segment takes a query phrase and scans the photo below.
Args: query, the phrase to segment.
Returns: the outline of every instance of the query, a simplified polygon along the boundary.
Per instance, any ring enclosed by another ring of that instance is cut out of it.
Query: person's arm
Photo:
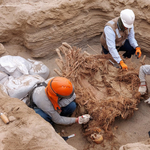
[[[84,124],[88,122],[90,118],[90,115],[86,115],[77,117],[70,117],[60,116],[60,115],[54,108],[52,104],[48,98],[47,97],[45,93],[45,87],[41,87],[43,86],[36,88],[33,93],[33,100],[34,102],[37,106],[39,108],[42,110],[52,118],[52,121],[56,123],[56,124],[69,125],[75,123]]]
[[[85,124],[90,120],[91,116],[89,114],[85,114],[76,118],[74,117],[70,117],[60,116],[58,113],[54,112],[56,113],[52,114],[53,118],[52,116],[53,123],[54,122],[58,124],[68,125],[73,123],[84,124]]]
[[[76,122],[76,118],[74,117],[68,117],[60,116],[60,115],[54,108],[52,104],[48,98],[45,92],[45,87],[41,87],[43,86],[36,88],[33,93],[33,100],[34,102],[37,106],[39,108],[42,110],[52,118],[52,121],[56,123],[56,124],[60,124],[67,125],[72,124]]]
[[[71,117],[61,116],[53,107],[50,101],[45,99],[43,99],[42,103],[37,103],[35,104],[39,107],[38,108],[42,109],[45,113],[49,115],[54,123],[64,125],[69,125],[74,123],[83,124],[87,123],[90,119],[90,115],[86,114],[78,117],[77,118],[75,117]]]
[[[138,57],[136,58],[140,58],[142,54],[141,49],[138,45],[138,44],[135,38],[134,31],[134,25],[131,29],[129,34],[128,37],[130,45],[136,50],[135,53],[135,55]]]
[[[130,31],[129,36],[128,34],[128,39],[131,46],[135,49],[137,46],[138,48],[138,44],[135,38],[134,27],[135,26],[133,26]]]
[[[72,124],[76,122],[77,118],[73,117],[60,116],[60,114],[55,110],[54,110],[50,112],[48,111],[47,110],[47,114],[51,116],[53,122],[57,124],[68,125]]]
[[[115,33],[111,27],[109,26],[105,26],[104,31],[106,39],[106,42],[109,52],[113,58],[117,63],[120,63],[121,59],[122,60],[116,48],[116,44],[115,41],[116,37]]]
[[[150,75],[150,65],[144,65],[140,67],[139,74],[139,78],[141,83],[140,84],[139,90],[138,91],[142,94],[140,95],[144,95],[145,94],[147,89],[146,81],[145,77],[146,79],[146,75]]]
[[[146,94],[147,88],[146,81],[145,77],[146,79],[146,75],[150,75],[150,65],[144,65],[140,67],[139,74],[140,81],[141,83],[138,91],[142,94],[140,95],[142,95]],[[148,98],[148,99],[143,102],[150,104],[150,98]]]
[[[60,107],[64,107],[71,103],[71,102],[75,100],[76,96],[75,92],[72,96],[73,97],[67,98],[69,99],[65,98],[61,99],[58,103]]]
[[[150,75],[150,65],[143,65],[140,67],[139,74],[140,82],[146,82],[146,78],[145,80],[146,75]]]

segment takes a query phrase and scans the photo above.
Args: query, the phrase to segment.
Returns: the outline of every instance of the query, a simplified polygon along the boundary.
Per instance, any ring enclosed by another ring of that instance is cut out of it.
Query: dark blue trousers
[[[125,57],[130,58],[131,58],[131,54],[132,56],[135,52],[135,49],[131,46],[128,39],[127,39],[124,44],[124,45],[119,48],[118,51],[118,52],[121,51],[125,51],[125,53],[123,55],[124,58],[127,58]],[[107,50],[102,46],[102,50],[104,54],[108,54],[110,52]]]
[[[76,103],[74,101],[72,102],[68,105],[66,107],[62,107],[61,109],[62,111],[60,115],[63,116],[67,116],[67,117],[71,116],[74,111],[75,111],[76,107]],[[47,121],[53,125],[53,122],[51,117],[42,110],[38,108],[34,108],[35,112],[38,114]]]

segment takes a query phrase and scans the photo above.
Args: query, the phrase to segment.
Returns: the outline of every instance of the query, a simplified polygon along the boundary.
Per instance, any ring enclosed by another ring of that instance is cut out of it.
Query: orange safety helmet
[[[72,84],[67,78],[61,77],[55,77],[51,79],[48,83],[46,89],[45,87],[45,91],[49,99],[52,103],[53,105],[55,110],[60,109],[60,106],[58,104],[58,99],[61,98],[67,98],[71,97],[74,93],[74,88]]]

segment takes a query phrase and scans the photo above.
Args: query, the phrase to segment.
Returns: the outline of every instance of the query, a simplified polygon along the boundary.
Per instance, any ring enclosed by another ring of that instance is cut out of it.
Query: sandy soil
[[[150,130],[149,126],[150,120],[149,121],[150,114],[150,110],[149,105],[145,104],[142,100],[138,107],[139,108],[130,119],[126,120],[122,120],[118,118],[116,118],[116,120],[113,125],[114,129],[115,141],[118,141],[116,147],[118,148],[122,145],[129,143],[137,142],[146,140],[149,138],[148,133],[149,129]],[[54,126],[56,132],[61,133],[62,129],[64,132],[63,136],[67,136],[72,134],[76,134],[76,136],[67,140],[66,142],[74,147],[79,150],[87,150],[85,149],[96,150],[100,149],[102,150],[111,149],[111,146],[107,146],[104,144],[99,145],[95,144],[90,144],[85,138],[82,134],[82,125],[75,124],[67,126],[57,125]],[[99,37],[96,37],[96,38],[86,42],[81,45],[77,45],[81,48],[92,54],[101,53],[101,47],[99,41]],[[5,45],[8,54],[13,55],[17,55],[21,56],[25,58],[31,58],[30,56],[30,52],[22,47],[21,46],[13,45]],[[50,77],[58,75],[54,72],[54,68],[58,68],[56,62],[55,64],[55,60],[58,56],[57,55],[53,58],[51,59],[50,60],[48,56],[42,59],[37,59],[44,62],[43,63],[47,65],[50,69]],[[142,58],[138,59],[134,56],[133,55],[132,60],[133,62],[137,63],[137,67],[141,66],[140,65],[140,62]],[[148,57],[147,57],[145,61],[146,64],[150,64],[150,61]],[[147,77],[147,81],[150,90],[150,77]],[[110,145],[112,144],[110,140]]]
[[[82,39],[84,42],[78,44],[77,46],[90,53],[95,54],[101,54],[101,47],[98,35],[96,38],[86,41],[84,40],[99,34],[103,29],[105,22],[119,13],[121,9],[134,6],[132,7],[136,15],[135,30],[135,35],[138,40],[138,44],[143,47],[145,51],[149,51],[149,21],[150,17],[149,13],[149,2],[145,0],[140,0],[136,1],[132,0],[127,1],[127,0],[114,1],[110,0],[106,1],[97,1],[91,2],[88,0],[79,1],[75,0],[70,1],[66,0],[67,3],[61,4],[66,1],[56,0],[51,0],[51,4],[54,8],[47,7],[45,3],[50,3],[46,0],[38,1],[40,0],[22,0],[24,1],[16,0],[1,0],[0,4],[6,5],[4,4],[13,5],[10,7],[0,7],[2,8],[0,12],[1,16],[1,42],[3,42],[7,52],[7,54],[21,56],[25,58],[31,58],[31,52],[24,48],[26,47],[19,46],[24,43],[27,47],[31,49],[34,55],[39,55],[43,52],[49,52],[49,55],[44,58],[35,59],[41,61],[50,68],[50,77],[57,76],[53,69],[58,67],[55,60],[59,56],[55,55],[52,59],[51,53],[56,44],[65,39],[72,42],[67,44],[72,45],[73,42],[76,43]],[[142,102],[138,105],[138,109],[129,120],[123,120],[118,117],[112,126],[115,137],[113,140],[98,145],[89,142],[82,134],[82,125],[75,124],[67,126],[57,125],[54,126],[55,130],[60,134],[63,129],[64,133],[64,137],[72,134],[76,134],[76,136],[66,141],[66,142],[74,147],[78,150],[111,150],[113,148],[118,150],[121,145],[135,142],[144,141],[149,138],[148,131],[150,130],[149,126],[150,110],[149,105]],[[133,55],[132,61],[136,63],[138,68],[141,66],[140,62],[142,58],[138,59]],[[149,61],[150,54],[146,54],[147,56],[145,63],[150,65],[150,59]],[[147,77],[147,84],[150,90],[150,77]],[[8,143],[6,139],[6,146],[14,142],[10,140],[15,136],[12,136]],[[33,139],[31,143],[38,142]],[[38,45],[44,45],[44,47],[38,47]],[[18,143],[21,145],[20,141],[16,138]],[[18,43],[18,45],[14,45],[11,43]],[[54,39],[51,39],[53,33]],[[63,6],[67,6],[65,10]],[[52,19],[48,19],[50,15]],[[4,130],[2,126],[0,130]],[[80,15],[77,17],[78,12]]]

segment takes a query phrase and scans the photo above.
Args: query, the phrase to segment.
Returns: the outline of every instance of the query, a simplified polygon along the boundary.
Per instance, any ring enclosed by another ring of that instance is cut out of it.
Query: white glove
[[[140,85],[139,89],[137,90],[142,94],[140,95],[144,95],[145,94],[147,89],[146,86],[147,85]]]
[[[81,124],[86,124],[90,119],[90,115],[88,114],[84,114],[86,115],[79,116],[78,119],[78,123]]]
[[[148,98],[148,99],[143,102],[150,104],[150,98]]]

